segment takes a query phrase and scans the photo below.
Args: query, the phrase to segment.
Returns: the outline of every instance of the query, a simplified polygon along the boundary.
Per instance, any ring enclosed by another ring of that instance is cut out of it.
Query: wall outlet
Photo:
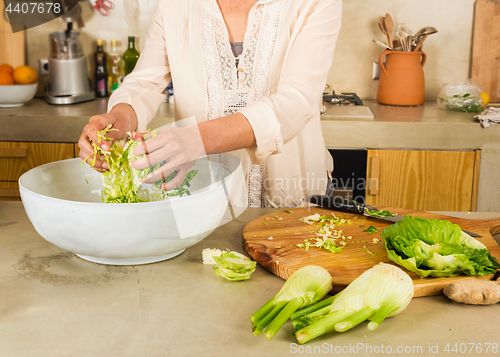
[[[374,80],[379,79],[380,75],[380,70],[381,72],[380,66],[378,62],[373,62],[372,71],[372,79]]]
[[[43,76],[44,75],[49,75],[49,71],[48,66],[49,68],[49,63],[48,59],[39,59],[39,75]]]

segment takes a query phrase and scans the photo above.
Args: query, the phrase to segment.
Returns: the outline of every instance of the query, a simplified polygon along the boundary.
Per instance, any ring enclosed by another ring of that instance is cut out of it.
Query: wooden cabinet
[[[420,210],[451,211],[476,211],[476,205],[480,154],[480,150],[474,151],[405,150],[383,149],[381,150],[368,150],[367,163],[367,177],[366,204],[371,205],[390,206]]]
[[[55,161],[74,158],[75,154],[74,144],[70,143],[46,143],[24,142],[0,142],[0,200],[20,200],[19,190],[17,181],[22,174],[34,167]]]

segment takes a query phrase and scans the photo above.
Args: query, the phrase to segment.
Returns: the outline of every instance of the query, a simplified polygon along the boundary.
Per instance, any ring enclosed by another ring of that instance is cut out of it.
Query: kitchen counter
[[[284,281],[259,266],[249,281],[230,282],[216,275],[211,266],[202,264],[202,249],[209,247],[242,251],[242,230],[249,221],[274,209],[247,209],[238,219],[220,227],[206,239],[171,260],[143,266],[104,266],[85,261],[49,243],[38,235],[27,218],[21,202],[0,202],[0,279],[2,286],[0,290],[0,355],[9,357],[26,356],[130,357],[155,356],[288,356],[293,355],[378,356],[386,353],[401,356],[446,356],[459,354],[445,352],[445,348],[466,347],[468,356],[499,356],[500,340],[496,315],[500,315],[500,304],[489,306],[472,306],[456,303],[443,296],[415,298],[401,314],[387,320],[374,332],[368,331],[365,323],[343,334],[330,333],[303,346],[297,345],[289,321],[270,342],[262,335],[257,337],[252,334],[249,316],[280,289]],[[470,213],[467,218],[499,218],[500,213]],[[486,343],[496,344],[496,353],[486,352]]]
[[[364,100],[365,105],[370,107],[375,117],[374,119],[348,118],[333,118],[326,115],[322,115],[322,128],[326,146],[332,148],[360,148],[364,149],[391,148],[443,150],[481,150],[481,160],[479,176],[477,211],[500,211],[500,134],[500,124],[483,129],[472,113],[455,112],[438,109],[435,102],[426,102],[423,106],[413,107],[399,107],[382,105],[372,100]],[[93,115],[106,112],[107,99],[99,99],[89,102],[72,105],[50,105],[41,99],[34,99],[20,108],[0,108],[0,141],[18,141],[63,142],[76,143],[84,126],[88,123],[88,119]],[[162,103],[156,116],[150,124],[151,129],[173,122],[174,117],[174,104]]]
[[[370,100],[365,100],[365,105],[371,108],[375,119],[344,117],[332,117],[327,114],[322,115],[322,125],[326,146],[342,148],[411,148],[434,149],[478,149],[487,143],[500,142],[500,125],[494,125],[486,129],[482,128],[477,120],[473,118],[474,114],[447,111],[439,109],[433,101],[417,107],[398,107],[382,105]],[[105,113],[107,109],[107,99],[97,99],[93,101],[72,105],[51,105],[40,99],[34,99],[21,107],[13,108],[0,108],[0,141],[77,142],[82,130],[92,115]],[[173,122],[174,117],[174,104],[162,103],[149,127],[153,128]]]

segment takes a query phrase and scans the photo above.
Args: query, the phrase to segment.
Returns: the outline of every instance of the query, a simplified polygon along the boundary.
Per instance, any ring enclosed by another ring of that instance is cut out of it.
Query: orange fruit
[[[12,75],[13,71],[14,73],[14,69],[11,65],[7,64],[3,64],[1,65],[0,66],[0,72],[4,72],[8,73]]]
[[[0,85],[13,85],[14,83],[14,81],[12,75],[9,73],[0,71]]]
[[[13,76],[14,82],[17,84],[31,84],[37,82],[38,77],[37,73],[34,68],[33,68],[29,66],[20,66],[14,69]]]

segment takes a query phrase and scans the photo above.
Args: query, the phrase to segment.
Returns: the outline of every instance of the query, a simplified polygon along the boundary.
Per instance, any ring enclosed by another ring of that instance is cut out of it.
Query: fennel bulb
[[[265,328],[265,336],[269,341],[296,310],[312,304],[323,298],[332,289],[331,277],[330,273],[325,269],[321,267],[312,265],[303,267],[294,272],[282,287],[278,293],[254,313],[250,318],[253,325],[253,333],[258,336]]]
[[[292,319],[295,329],[295,335],[299,343],[303,344],[330,331],[344,332],[366,320],[372,320],[368,325],[368,330],[375,330],[385,318],[393,316],[404,310],[410,302],[414,293],[413,281],[408,274],[395,265],[381,263],[366,271],[356,279],[345,289],[329,300],[333,303],[325,307],[323,302],[309,307],[309,312],[301,316],[300,311]]]

